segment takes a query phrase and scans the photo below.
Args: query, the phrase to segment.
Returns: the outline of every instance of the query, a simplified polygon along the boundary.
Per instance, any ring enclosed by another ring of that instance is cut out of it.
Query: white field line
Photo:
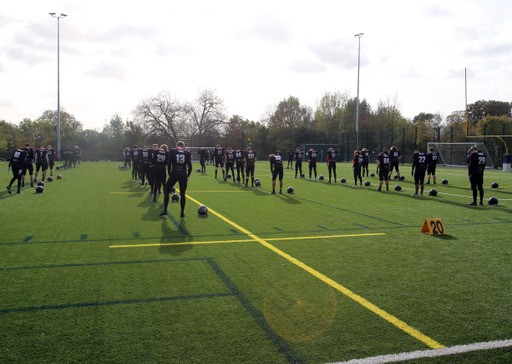
[[[467,353],[477,351],[489,350],[512,347],[512,339],[505,340],[482,342],[455,346],[438,349],[434,349],[400,353],[370,357],[334,363],[331,364],[376,364],[393,363],[425,358],[430,358]]]

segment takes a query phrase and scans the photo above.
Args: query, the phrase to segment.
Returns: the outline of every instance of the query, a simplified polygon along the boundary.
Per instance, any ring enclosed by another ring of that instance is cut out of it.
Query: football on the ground
[[[498,205],[498,199],[495,197],[490,197],[488,200],[488,204],[491,205]]]
[[[305,178],[305,174],[301,173],[303,174],[300,174],[300,178]]]
[[[291,186],[290,185],[287,189],[287,193],[291,194],[294,193],[294,188]]]
[[[171,196],[171,201],[174,202],[179,202],[180,198],[178,194],[174,193]]]
[[[198,214],[202,216],[206,216],[208,213],[208,208],[204,205],[200,205],[202,206],[199,206],[198,210]]]
[[[403,188],[399,185],[397,185],[394,187],[395,191],[401,191],[402,189]]]
[[[51,176],[50,175],[47,179],[48,182],[52,182],[53,181],[53,177]]]
[[[400,181],[404,181],[405,180],[405,176],[400,176],[399,179]]]
[[[322,176],[319,176],[319,180],[324,180],[324,176],[320,175]]]
[[[196,172],[201,172],[201,170],[202,169],[198,168],[197,167]]]
[[[60,174],[58,174],[57,177],[57,179],[60,179],[58,180],[62,179],[62,175]]]
[[[365,187],[366,185],[367,187],[371,185],[370,181],[365,181],[364,185],[365,183]]]
[[[436,189],[431,189],[429,192],[429,196],[437,196],[438,193]]]
[[[375,173],[372,172],[370,175],[371,177],[375,177]]]
[[[43,193],[44,189],[45,188],[41,185],[38,185],[36,188],[36,193]]]
[[[442,181],[442,185],[443,183],[444,185],[448,184],[448,180],[447,179],[443,179]]]
[[[496,182],[492,182],[491,187],[495,189],[499,187],[499,184]]]
[[[38,183],[37,181],[37,186],[43,186],[43,188],[45,184],[44,181],[39,181]]]
[[[261,182],[259,178],[256,178],[254,181],[254,185],[257,187],[260,187],[261,186]]]
[[[346,183],[346,179],[345,178],[341,178],[340,181],[342,183]]]

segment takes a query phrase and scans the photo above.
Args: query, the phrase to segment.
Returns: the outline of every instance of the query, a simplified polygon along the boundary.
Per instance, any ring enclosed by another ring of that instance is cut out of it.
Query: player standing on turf
[[[235,150],[235,162],[237,173],[237,177],[236,179],[238,183],[242,183],[245,179],[244,166],[244,152],[243,147],[240,147]]]
[[[379,176],[379,186],[377,190],[380,191],[384,182],[385,182],[386,186],[386,190],[389,191],[389,178],[390,158],[387,149],[383,149],[385,150],[379,154],[377,160],[377,173]]]
[[[224,165],[224,155],[225,151],[224,148],[220,147],[220,145],[218,145],[214,148],[213,157],[214,155],[215,165],[215,179],[217,179],[218,175],[218,168],[220,167],[222,171],[223,177],[222,175],[223,180],[225,176]]]
[[[206,163],[208,159],[208,149],[206,148],[201,147],[198,149],[198,153],[200,158],[200,163],[201,171],[202,173],[206,173]]]
[[[11,194],[11,187],[14,181],[18,180],[17,187],[17,193],[20,194],[21,186],[21,179],[25,172],[26,164],[27,152],[25,148],[21,149],[17,149],[13,152],[7,169],[11,169],[13,176],[7,188],[8,193]]]
[[[226,173],[224,176],[224,181],[228,181],[227,180],[229,174],[232,178],[234,182],[235,180],[234,168],[235,158],[235,152],[231,147],[227,147],[227,149],[225,153],[225,159]]]
[[[166,171],[169,165],[168,148],[167,144],[162,144],[159,149],[158,149],[152,153],[153,177],[153,186],[152,191],[153,197],[152,202],[156,202],[157,196],[160,192],[162,184],[165,190],[166,175]]]
[[[244,159],[246,168],[245,181],[245,187],[249,187],[248,186],[249,177],[251,177],[251,186],[254,187],[254,172],[255,168],[256,156],[255,152],[249,147],[247,147],[245,152],[244,155]]]
[[[431,174],[433,178],[433,183],[436,184],[436,167],[438,160],[439,156],[438,152],[435,151],[433,147],[428,148],[427,159],[427,180],[426,184],[430,184]]]
[[[139,150],[139,174],[141,186],[145,185],[149,177],[150,163],[150,152],[148,148],[147,148],[144,144],[141,150]]]
[[[483,179],[486,162],[486,158],[485,154],[481,151],[477,150],[476,146],[470,149],[469,155],[468,174],[473,196],[473,201],[470,205],[477,205],[477,199],[478,191],[480,196],[479,205],[483,205],[484,192],[483,185]]]
[[[34,187],[34,175],[33,177],[34,172],[33,161],[34,163],[35,156],[33,148],[28,145],[30,144],[26,143],[24,148],[26,152],[25,169],[23,174],[21,178],[21,183],[22,187],[24,187],[25,177],[27,170],[29,173],[29,175],[31,187]]]
[[[51,145],[48,145],[46,151],[47,151],[48,163],[48,167],[50,171],[50,176],[53,176],[53,170],[55,162],[56,157],[56,153],[54,147],[53,149]]]
[[[363,156],[359,150],[355,150],[353,156],[352,160],[353,166],[354,186],[355,187],[357,187],[357,183],[359,179],[360,186],[362,186],[362,178],[361,173],[363,160]]]
[[[167,215],[167,209],[169,202],[171,190],[177,182],[179,183],[180,201],[181,212],[179,217],[185,217],[184,211],[186,202],[186,191],[189,177],[192,171],[191,153],[185,149],[185,143],[179,140],[176,144],[176,148],[169,151],[169,161],[170,165],[169,176],[166,182],[164,190],[164,207],[160,215],[161,216]]]
[[[310,148],[308,152],[308,157],[309,175],[309,179],[313,178],[312,177],[312,172],[314,172],[314,176],[316,180],[317,176],[317,151],[312,148]]]
[[[299,148],[301,147],[297,147],[294,155],[295,161],[295,178],[297,178],[298,171],[300,174],[301,179],[303,174],[302,169],[302,162],[304,154],[304,152]]]
[[[389,176],[391,177],[393,170],[395,170],[399,178],[400,176],[399,165],[399,161],[401,158],[401,153],[397,147],[393,146],[390,147],[389,154],[391,163],[390,165]]]
[[[292,149],[291,148],[288,152],[288,156],[287,169],[291,169],[289,168],[293,167],[293,165],[294,153]]]
[[[275,194],[275,191],[276,179],[279,178],[280,184],[280,188],[279,193],[282,194],[283,180],[284,171],[283,170],[283,162],[280,153],[279,149],[275,154],[271,154],[269,157],[270,163],[270,168],[272,175],[272,190],[271,194]]]
[[[129,147],[125,147],[124,151],[123,149],[124,163],[124,167],[125,169],[129,167],[131,167],[131,156],[130,149]]]
[[[420,192],[419,196],[421,197],[423,196],[425,175],[427,167],[427,156],[422,152],[416,150],[413,154],[413,161],[411,174],[414,178],[415,186],[415,193],[411,196],[418,197],[418,192]]]
[[[133,181],[137,181],[139,177],[139,149],[137,145],[134,145],[130,152],[131,153],[132,165],[132,179]]]
[[[42,145],[40,148],[35,151],[36,169],[34,176],[34,181],[38,180],[37,179],[37,176],[40,169],[42,170],[42,179],[43,183],[45,181],[46,173],[48,166],[48,159],[47,152]]]
[[[362,148],[362,155],[363,159],[362,168],[362,176],[364,177],[366,171],[366,177],[369,177],[369,173],[368,168],[369,164],[370,154],[367,148]]]
[[[326,156],[326,164],[328,168],[329,174],[329,182],[327,183],[331,183],[331,177],[333,173],[334,179],[335,184],[336,182],[337,177],[336,166],[336,159],[337,151],[333,148],[332,147],[328,149]]]

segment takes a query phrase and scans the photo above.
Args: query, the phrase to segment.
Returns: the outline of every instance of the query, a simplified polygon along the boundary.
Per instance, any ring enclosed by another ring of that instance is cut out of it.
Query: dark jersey
[[[298,162],[302,162],[304,154],[302,150],[299,150],[295,152],[295,160]]]
[[[391,163],[398,163],[399,159],[401,156],[401,152],[397,150],[392,150],[394,151],[390,151],[389,155],[391,159]]]
[[[425,172],[427,165],[427,156],[422,152],[415,152],[413,155],[413,163],[412,167],[415,172],[415,173],[420,174]]]
[[[139,151],[139,161],[142,163],[149,163],[150,161],[150,150],[146,148],[141,148],[143,149]]]
[[[208,150],[204,148],[200,148],[198,151],[198,153],[200,157],[200,162],[205,162],[207,159]]]
[[[138,163],[138,162],[140,158],[140,152],[138,148],[135,148],[130,151],[132,159],[134,163]]]
[[[220,147],[215,147],[214,152],[215,159],[216,158],[218,158],[223,159],[225,151],[224,148]]]
[[[363,163],[363,165],[369,166],[368,165],[370,157],[370,152],[366,150],[364,151],[362,151]]]
[[[475,151],[470,154],[469,159],[468,169],[468,173],[470,176],[473,175],[478,174],[483,175],[485,169],[486,161],[486,157],[484,153],[479,151]]]
[[[327,153],[326,158],[326,162],[330,164],[334,164],[336,161],[337,151],[335,150],[328,150]]]
[[[282,158],[280,155],[276,154],[277,155],[273,155],[270,159],[271,169],[272,173],[274,171],[278,171],[283,170],[283,163]]]
[[[428,166],[435,166],[437,163],[439,158],[439,154],[436,152],[428,152],[427,155],[427,162]]]
[[[48,162],[47,161],[47,150],[43,149],[37,149],[35,152],[35,157],[36,163],[40,164]]]
[[[311,163],[316,163],[317,159],[317,151],[315,150],[309,150],[308,153],[308,159],[310,162]]]
[[[359,154],[354,154],[352,159],[353,167],[354,170],[360,170],[363,164],[363,156]]]
[[[169,162],[171,166],[171,170],[170,173],[174,175],[185,176],[190,176],[192,170],[191,153],[185,150],[176,148],[178,149],[171,149],[169,153]]]
[[[163,166],[164,167],[168,165],[168,156],[167,152],[163,149],[157,149],[159,150],[154,150],[152,153],[152,164],[156,166],[162,167]]]
[[[225,152],[226,162],[226,164],[233,164],[235,160],[235,151],[231,149],[230,149]]]
[[[26,163],[32,163],[34,161],[35,157],[34,151],[33,148],[29,147],[27,147],[25,148],[26,152]]]
[[[54,162],[55,158],[55,149],[51,148],[46,150],[49,162],[51,163]]]
[[[255,165],[256,155],[254,151],[250,150],[245,152],[244,157],[246,164],[249,167],[251,167]]]
[[[27,157],[27,151],[24,149],[18,149],[13,152],[8,167],[12,167],[10,166],[15,165],[17,166],[25,164]]]
[[[244,163],[244,154],[242,149],[236,149],[235,152],[235,160],[237,165],[243,165]]]
[[[389,169],[390,163],[390,158],[388,154],[384,152],[381,152],[378,156],[379,165],[381,169]]]

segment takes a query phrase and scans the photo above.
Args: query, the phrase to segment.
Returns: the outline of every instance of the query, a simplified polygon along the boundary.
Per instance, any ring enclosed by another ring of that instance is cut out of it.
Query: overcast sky
[[[100,129],[117,112],[124,120],[133,118],[132,110],[144,99],[166,91],[181,101],[193,101],[202,89],[213,89],[225,102],[227,116],[238,115],[258,122],[267,111],[289,96],[296,96],[302,104],[315,108],[324,93],[338,91],[356,97],[358,40],[353,36],[361,31],[360,98],[368,101],[374,109],[380,101],[395,103],[405,117],[411,118],[421,112],[440,113],[443,118],[455,111],[464,109],[464,68],[468,76],[468,104],[481,99],[512,102],[512,2],[508,0],[387,0],[348,1],[344,0],[235,0],[55,1],[26,0],[10,2],[0,10],[0,119],[16,123],[25,118],[37,119],[45,110],[57,110],[57,22],[48,12],[65,13],[69,16],[60,20],[60,45],[61,107],[73,115],[87,128]]]

